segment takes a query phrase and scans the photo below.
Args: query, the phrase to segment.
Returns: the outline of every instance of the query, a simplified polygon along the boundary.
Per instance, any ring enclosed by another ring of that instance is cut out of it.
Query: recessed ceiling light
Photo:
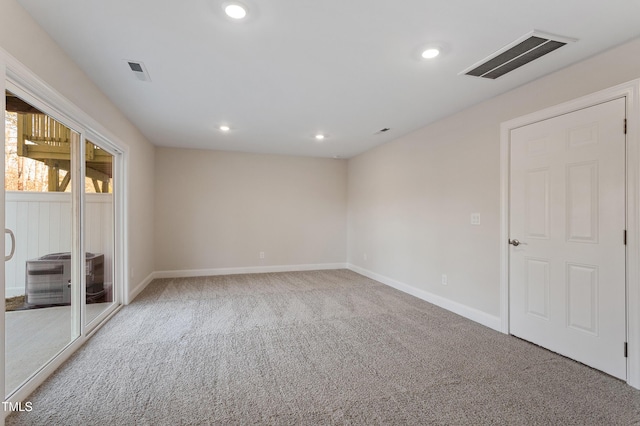
[[[236,20],[240,20],[246,17],[247,13],[247,7],[239,3],[225,3],[223,7],[226,14],[229,17]]]
[[[315,139],[320,141],[321,140],[325,139],[325,136],[322,134],[316,134],[315,137]]]
[[[440,50],[436,48],[429,48],[425,50],[424,50],[421,55],[423,59],[432,59],[436,57],[440,54]]]
[[[221,131],[226,132],[230,130],[230,127],[225,125],[221,125],[219,128]]]

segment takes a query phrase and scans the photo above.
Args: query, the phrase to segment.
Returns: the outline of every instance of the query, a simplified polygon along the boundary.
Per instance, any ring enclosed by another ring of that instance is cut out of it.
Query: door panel
[[[71,182],[71,159],[78,147],[79,134],[7,91],[5,118],[5,229],[11,230],[14,236],[15,252],[5,263],[5,397],[11,394],[32,377],[71,342],[79,337],[79,307],[72,295],[77,283],[73,282],[73,224]]]
[[[525,269],[524,282],[526,294],[525,305],[527,313],[541,318],[548,319],[549,309],[549,262],[544,259],[539,259],[525,258]]]
[[[626,359],[623,351],[626,333],[625,324],[625,248],[623,238],[625,222],[625,139],[623,122],[625,115],[625,99],[619,99],[512,130],[511,136],[510,211],[510,238],[519,240],[522,244],[510,247],[510,333],[599,369],[620,378],[626,378]]]
[[[599,208],[598,191],[598,161],[585,162],[587,163],[572,164],[567,166],[566,194],[567,198],[567,240],[572,242],[585,243],[598,243],[598,212]]]
[[[598,296],[598,269],[596,266],[567,263],[566,283],[567,287],[567,322],[568,326],[578,330],[589,332],[597,336],[598,314],[597,304]]]
[[[526,191],[525,198],[526,202],[525,221],[525,235],[529,238],[534,238],[549,239],[549,169],[540,169],[536,170],[527,171],[526,176]]]
[[[114,165],[114,156],[93,141],[87,140],[87,153],[85,161],[86,176],[85,181],[85,219],[84,223],[85,249],[95,256],[86,275],[86,292],[85,325],[88,325],[103,313],[111,308],[114,301],[114,211],[113,175]]]

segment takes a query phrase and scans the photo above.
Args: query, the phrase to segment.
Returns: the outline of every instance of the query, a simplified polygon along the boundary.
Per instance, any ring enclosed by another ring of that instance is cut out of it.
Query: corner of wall
[[[124,305],[129,305],[153,280],[157,278],[157,272],[152,272],[143,280],[134,287],[135,288],[130,289],[129,293],[125,295]]]

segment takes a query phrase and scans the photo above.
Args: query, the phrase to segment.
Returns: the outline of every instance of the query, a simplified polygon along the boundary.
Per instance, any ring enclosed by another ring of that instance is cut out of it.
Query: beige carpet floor
[[[34,410],[12,415],[7,420],[7,425],[152,425],[341,424],[544,425],[640,425],[640,393],[618,380],[526,342],[499,333],[347,270],[323,271],[155,280],[132,304],[124,308],[29,398]]]

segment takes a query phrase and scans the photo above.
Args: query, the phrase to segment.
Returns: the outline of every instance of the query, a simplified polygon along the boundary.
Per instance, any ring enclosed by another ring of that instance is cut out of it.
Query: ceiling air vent
[[[549,53],[571,42],[577,41],[571,38],[557,36],[536,31],[533,31],[499,50],[493,54],[463,71],[459,74],[495,79],[524,65]]]
[[[130,69],[137,79],[143,81],[150,82],[151,80],[145,66],[142,62],[138,61],[130,61],[126,60],[127,63]]]

